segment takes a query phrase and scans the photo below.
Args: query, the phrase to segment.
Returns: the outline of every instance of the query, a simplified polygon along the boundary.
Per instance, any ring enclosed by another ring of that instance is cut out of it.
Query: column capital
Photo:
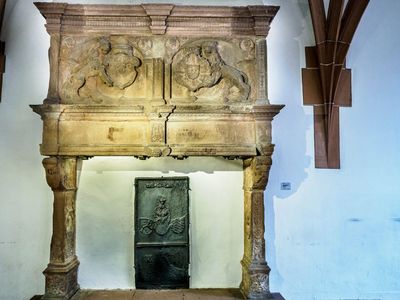
[[[244,172],[244,190],[247,191],[259,190],[264,191],[268,182],[269,171],[272,164],[271,156],[258,156],[244,160],[243,164]]]
[[[46,181],[53,191],[58,191],[77,190],[77,157],[50,157],[48,158],[44,158],[42,162],[46,172]]]

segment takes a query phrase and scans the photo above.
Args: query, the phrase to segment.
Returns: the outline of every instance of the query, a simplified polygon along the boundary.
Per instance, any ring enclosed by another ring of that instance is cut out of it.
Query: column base
[[[261,295],[263,294],[261,294],[256,296],[247,296],[243,295],[244,297],[244,299],[251,300],[285,300],[282,296],[281,294],[277,293],[270,293]]]
[[[67,300],[72,298],[76,294],[80,287],[79,286],[77,278],[79,262],[76,257],[72,261],[67,264],[49,264],[45,271],[43,272],[46,278],[45,295],[42,296],[41,300]]]
[[[274,295],[270,293],[269,288],[269,277],[270,269],[265,262],[250,262],[244,258],[241,262],[242,266],[242,281],[240,285],[240,289],[243,295],[247,299],[257,300],[266,299],[274,299]]]

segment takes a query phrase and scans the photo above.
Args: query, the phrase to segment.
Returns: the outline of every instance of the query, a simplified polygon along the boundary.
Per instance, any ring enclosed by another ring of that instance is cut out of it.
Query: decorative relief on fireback
[[[125,37],[121,36],[112,36],[110,37],[99,37],[78,45],[72,37],[68,37],[63,40],[62,55],[62,59],[69,62],[63,62],[69,65],[69,73],[66,78],[61,87],[61,96],[64,102],[69,103],[77,99],[88,98],[97,103],[101,103],[106,97],[120,96],[121,92],[134,83],[138,75],[137,69],[142,63],[140,58],[136,56],[137,50],[132,46],[132,42]],[[139,41],[142,46],[147,49],[151,48],[151,41]]]
[[[139,230],[142,234],[149,235],[154,232],[161,236],[165,235],[171,229],[174,233],[179,234],[183,232],[185,228],[185,223],[186,215],[179,217],[171,219],[171,212],[169,207],[167,203],[167,199],[163,197],[160,197],[154,209],[153,215],[154,215],[153,219],[143,217],[139,218]]]
[[[174,57],[173,62],[173,76],[176,82],[182,86],[186,87],[190,92],[191,96],[196,99],[201,98],[213,99],[217,98],[221,99],[226,103],[245,102],[249,99],[250,87],[248,77],[244,72],[226,63],[222,58],[220,54],[219,45],[218,41],[210,41],[197,41],[180,49]]]

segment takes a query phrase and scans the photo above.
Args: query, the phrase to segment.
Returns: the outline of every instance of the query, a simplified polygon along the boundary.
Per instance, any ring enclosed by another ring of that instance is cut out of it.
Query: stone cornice
[[[275,6],[239,6],[235,7],[221,6],[191,6],[167,4],[121,5],[92,5],[40,2],[34,3],[45,18],[47,31],[51,34],[59,32],[70,34],[87,32],[96,33],[141,35],[153,34],[157,35],[202,36],[255,36],[266,37],[273,19],[280,7]]]

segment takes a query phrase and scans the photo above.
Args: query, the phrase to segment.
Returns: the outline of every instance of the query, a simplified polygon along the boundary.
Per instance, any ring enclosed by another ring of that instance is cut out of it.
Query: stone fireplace
[[[49,264],[44,272],[46,279],[46,291],[42,299],[69,299],[79,290],[78,277],[79,262],[76,253],[76,213],[77,173],[81,160],[92,156],[133,156],[143,159],[154,157],[173,157],[179,159],[194,156],[219,157],[243,160],[244,180],[244,252],[242,262],[242,280],[240,288],[246,299],[266,299],[269,295],[269,268],[265,259],[264,223],[264,191],[267,183],[273,149],[271,141],[271,121],[283,106],[270,104],[267,97],[266,38],[271,23],[279,7],[269,6],[225,7],[219,6],[184,6],[168,4],[121,5],[75,5],[63,3],[35,3],[46,20],[46,27],[50,37],[50,78],[48,96],[41,105],[31,105],[32,109],[41,116],[43,123],[43,136],[40,148],[47,181],[54,193],[53,230]]]

